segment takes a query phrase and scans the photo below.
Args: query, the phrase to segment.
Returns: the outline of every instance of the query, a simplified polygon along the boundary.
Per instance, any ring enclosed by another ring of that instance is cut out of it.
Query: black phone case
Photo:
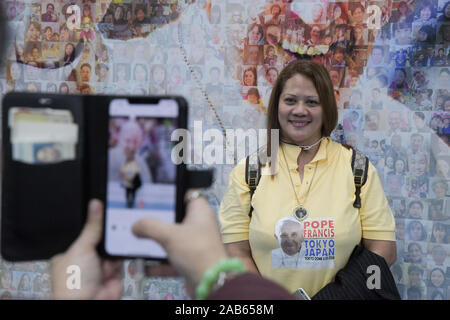
[[[96,198],[106,202],[107,163],[109,131],[109,104],[112,99],[124,98],[131,99],[133,103],[153,103],[162,97],[138,98],[133,97],[64,95],[21,93],[14,92],[4,95],[2,117],[2,203],[1,226],[1,254],[4,259],[11,261],[24,261],[48,259],[57,254],[65,251],[78,236],[84,225],[89,199]],[[9,109],[13,107],[48,108],[70,110],[79,129],[75,160],[67,161],[55,164],[27,164],[13,160],[8,121]],[[184,213],[183,195],[186,189],[185,164],[177,166],[177,190],[176,221],[182,221]],[[180,106],[179,128],[187,128],[187,104],[182,97],[164,97],[176,99]],[[101,254],[106,255],[101,242],[98,249]]]

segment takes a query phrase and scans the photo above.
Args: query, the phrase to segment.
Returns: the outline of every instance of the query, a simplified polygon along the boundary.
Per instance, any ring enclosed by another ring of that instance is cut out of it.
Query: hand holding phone
[[[52,291],[54,299],[87,300],[95,299],[102,300],[120,299],[122,292],[122,260],[106,260],[99,256],[96,247],[102,238],[103,220],[103,204],[98,200],[92,200],[89,204],[87,219],[83,229],[80,235],[69,248],[66,252],[54,256],[50,261],[50,266]],[[76,279],[79,274],[80,279]],[[67,281],[72,279],[75,281]]]
[[[203,277],[204,273],[222,259],[227,257],[225,249],[222,243],[215,213],[209,205],[206,199],[201,197],[188,203],[186,215],[182,224],[169,224],[156,219],[148,218],[143,219],[135,223],[132,229],[134,234],[142,238],[152,239],[161,244],[167,253],[169,261],[178,274],[186,278],[188,292],[191,297],[194,297],[194,290]]]

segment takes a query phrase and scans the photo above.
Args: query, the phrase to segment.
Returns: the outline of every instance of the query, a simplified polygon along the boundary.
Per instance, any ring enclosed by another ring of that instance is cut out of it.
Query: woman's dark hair
[[[302,75],[312,81],[316,89],[319,96],[319,100],[323,111],[323,115],[322,136],[329,136],[336,126],[338,118],[337,104],[335,98],[333,85],[327,70],[323,65],[307,60],[298,60],[287,65],[280,73],[273,87],[268,106],[267,131],[267,142],[268,156],[271,156],[271,129],[281,129],[278,117],[278,109],[280,97],[286,82],[295,75]]]

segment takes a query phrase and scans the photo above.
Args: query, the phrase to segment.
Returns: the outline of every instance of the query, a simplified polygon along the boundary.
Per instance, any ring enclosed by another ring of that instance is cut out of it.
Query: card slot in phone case
[[[10,225],[12,229],[8,230],[6,242],[15,246],[6,249],[14,254],[20,253],[28,258],[33,256],[42,257],[40,251],[44,250],[46,254],[62,252],[67,248],[80,231],[84,220],[79,212],[85,212],[83,189],[84,182],[82,163],[78,160],[60,163],[40,165],[27,164],[18,162],[11,162],[9,167],[10,173],[22,184],[10,184],[8,192],[4,197],[4,209],[11,213],[5,218],[10,221],[4,221],[4,226]],[[54,243],[54,239],[61,240]],[[39,210],[43,207],[47,210]],[[21,226],[15,230],[15,226]]]

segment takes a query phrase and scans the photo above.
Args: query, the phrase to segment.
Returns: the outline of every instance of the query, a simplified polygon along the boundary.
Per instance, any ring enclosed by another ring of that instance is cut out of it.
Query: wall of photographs
[[[450,153],[449,149],[450,119],[450,6],[447,0],[326,1],[322,0],[214,0],[210,1],[162,0],[5,0],[11,35],[7,55],[0,68],[0,89],[2,94],[11,91],[142,95],[174,93],[184,95],[190,103],[190,125],[196,120],[202,120],[203,129],[264,128],[267,106],[272,86],[282,68],[295,59],[307,57],[324,64],[330,72],[339,109],[340,120],[332,138],[355,146],[367,154],[377,169],[396,219],[398,257],[392,271],[403,299],[450,299],[449,282]],[[13,264],[0,260],[0,298],[47,298],[50,292],[47,262]],[[137,278],[135,261],[126,261],[123,298],[166,299],[182,299],[187,297],[181,279]],[[216,165],[217,178],[211,192],[211,204],[217,209],[228,182],[228,175],[234,165]],[[75,5],[81,9],[79,19],[67,10]]]

